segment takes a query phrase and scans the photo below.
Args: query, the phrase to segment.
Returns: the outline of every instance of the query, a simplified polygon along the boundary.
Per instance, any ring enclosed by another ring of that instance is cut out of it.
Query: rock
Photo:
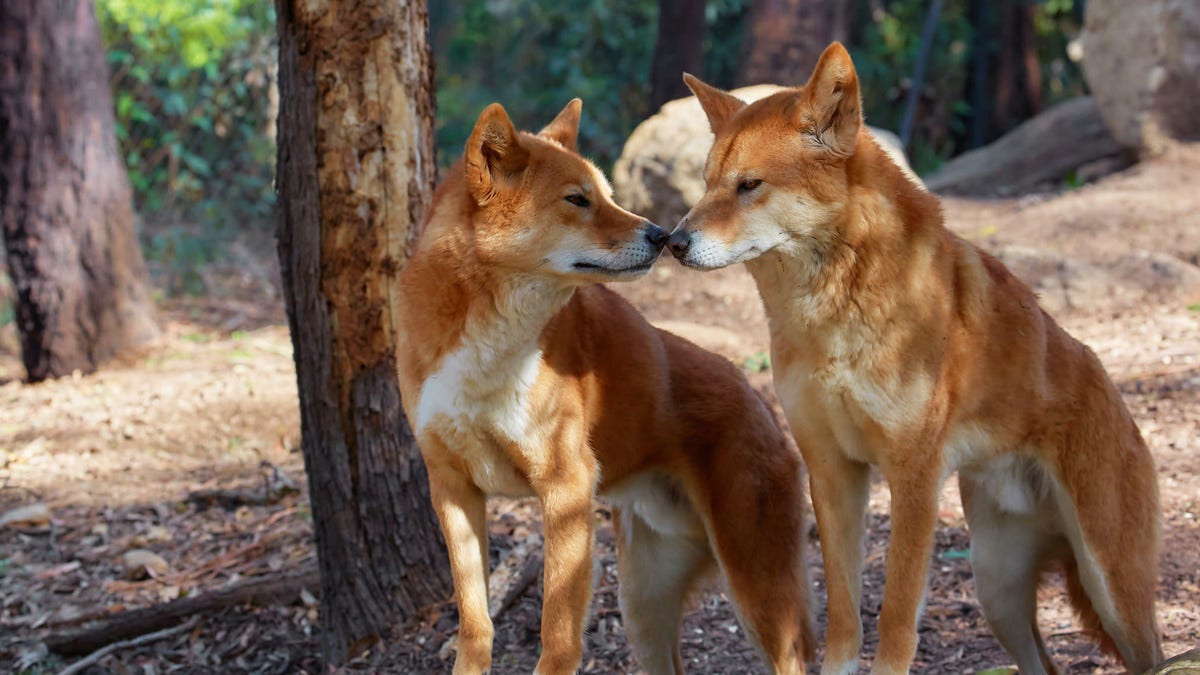
[[[1144,251],[1134,251],[1100,264],[1085,261],[1046,250],[1010,245],[992,251],[1015,275],[1029,285],[1039,296],[1039,304],[1052,315],[1063,314],[1071,311],[1128,306],[1160,300],[1178,293],[1182,289],[1200,289],[1200,269],[1169,255]]]
[[[668,102],[655,114],[640,124],[629,137],[613,170],[613,179],[616,201],[627,208],[670,230],[704,194],[703,166],[713,138],[706,117],[694,96]],[[903,168],[911,173],[898,138],[890,132],[869,127],[876,139]],[[762,98],[784,88],[776,85],[758,85],[732,90],[732,94],[748,102]]]
[[[1125,146],[1145,154],[1156,154],[1165,149],[1171,139],[1200,140],[1200,115],[1196,106],[1200,98],[1200,3],[1195,0],[1088,0],[1082,42],[1084,76],[1114,137]]]
[[[169,563],[163,558],[154,552],[144,549],[134,549],[126,552],[122,557],[122,566],[125,577],[131,580],[140,580],[150,576],[158,577],[167,573],[170,569]]]
[[[46,505],[42,503],[34,503],[8,511],[0,516],[0,527],[27,528],[45,527],[51,523],[51,513]]]
[[[1123,148],[1109,132],[1093,97],[1084,96],[1063,102],[1032,118],[987,146],[965,153],[951,160],[925,179],[928,189],[945,194],[987,196],[1020,194],[1042,187],[1060,187],[1071,173],[1079,180],[1083,173],[1094,178],[1124,167]]]

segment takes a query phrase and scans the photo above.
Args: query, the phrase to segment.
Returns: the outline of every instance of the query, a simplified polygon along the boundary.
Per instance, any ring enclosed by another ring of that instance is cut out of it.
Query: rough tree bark
[[[321,621],[326,657],[339,663],[383,635],[386,628],[452,593],[445,550],[430,503],[425,468],[403,414],[395,371],[394,330],[388,297],[417,237],[434,183],[432,58],[427,45],[427,9],[424,0],[365,2],[350,0],[277,0],[280,100],[277,183],[279,196],[278,245],[300,395],[303,449],[310,490],[321,577]]]
[[[806,82],[822,52],[832,40],[846,42],[852,17],[853,0],[753,0],[747,19],[746,33],[743,41],[741,63],[738,86],[769,83],[798,87]]]
[[[158,334],[147,286],[145,268],[136,237],[129,181],[115,142],[113,109],[99,31],[91,0],[24,1],[0,1],[0,213],[9,269],[16,291],[16,315],[24,364],[30,381],[71,374],[75,370],[90,372],[116,352],[149,340]]]
[[[706,24],[705,19],[705,0],[659,0],[659,8],[657,36],[651,69],[651,91],[648,110],[652,114],[668,101],[691,95],[682,79],[682,72],[688,72],[699,77],[703,77],[703,47]]]

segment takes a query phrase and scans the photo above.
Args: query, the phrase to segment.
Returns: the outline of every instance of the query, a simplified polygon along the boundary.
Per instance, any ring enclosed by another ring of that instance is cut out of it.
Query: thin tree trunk
[[[658,29],[651,74],[651,93],[649,101],[649,112],[656,112],[665,102],[690,95],[682,79],[682,72],[688,72],[697,76],[703,76],[703,47],[706,24],[705,19],[705,0],[659,0]]]
[[[278,245],[299,385],[304,458],[309,482],[321,578],[321,621],[326,657],[335,664],[360,651],[393,624],[452,593],[445,548],[430,503],[424,466],[401,408],[395,365],[394,329],[388,298],[411,251],[430,198],[435,169],[433,150],[433,66],[427,43],[427,12],[424,0],[366,3],[349,0],[277,0],[280,49],[279,200]]]
[[[6,0],[0,3],[0,213],[9,269],[16,291],[16,316],[26,374],[30,382],[70,374],[74,371],[90,372],[120,350],[145,342],[158,334],[144,266],[136,236],[129,181],[115,142],[113,109],[99,31],[91,0]]]
[[[747,20],[746,35],[743,42],[739,86],[767,83],[798,87],[806,82],[824,49],[834,40],[845,40],[852,20],[853,4],[851,0],[753,0]]]

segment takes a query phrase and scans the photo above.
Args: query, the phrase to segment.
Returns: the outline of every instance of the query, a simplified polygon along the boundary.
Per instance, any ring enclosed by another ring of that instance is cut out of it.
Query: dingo
[[[629,304],[595,282],[637,279],[652,267],[668,237],[663,229],[614,205],[604,175],[574,152],[581,106],[576,99],[539,135],[516,132],[502,107],[494,103],[481,114],[460,161],[436,193],[427,228],[403,274],[396,306],[400,384],[404,405],[428,468],[432,501],[444,531],[460,615],[459,647],[454,672],[478,674],[490,668],[493,630],[487,609],[488,564],[484,498],[490,494],[537,496],[544,510],[545,556],[540,673],[574,673],[581,661],[585,615],[591,594],[594,496],[600,488],[616,505],[621,606],[627,631],[642,665],[654,674],[682,673],[678,646],[682,604],[691,586],[715,563],[723,572],[745,625],[778,673],[801,673],[812,652],[809,592],[804,558],[805,516],[801,460],[764,402],[733,364],[648,324]]]
[[[857,667],[862,636],[859,610],[868,465],[878,465],[891,490],[891,536],[886,564],[886,594],[879,622],[880,641],[872,672],[906,672],[912,663],[933,541],[939,486],[956,469],[972,538],[972,561],[981,602],[995,634],[1025,675],[1054,671],[1035,623],[1038,574],[1053,563],[1064,567],[1074,605],[1086,623],[1136,673],[1161,660],[1153,609],[1159,532],[1155,468],[1138,429],[1095,355],[1063,330],[1039,308],[1032,292],[992,257],[944,229],[938,199],[906,177],[863,129],[858,82],[849,54],[836,42],[825,51],[808,83],[749,104],[685,75],[708,117],[716,138],[705,167],[707,192],[670,237],[671,252],[685,265],[706,270],[744,261],[760,291],[770,323],[775,384],[807,463],[823,553],[829,600],[829,620],[822,673],[852,673]]]

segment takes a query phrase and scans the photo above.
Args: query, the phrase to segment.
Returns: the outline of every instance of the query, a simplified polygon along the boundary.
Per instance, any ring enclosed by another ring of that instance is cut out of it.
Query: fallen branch
[[[186,499],[200,508],[218,505],[231,510],[243,506],[262,506],[275,504],[286,496],[300,493],[295,482],[276,466],[268,461],[263,461],[260,467],[264,472],[262,484],[254,488],[230,489],[204,489],[191,491]]]
[[[542,555],[535,553],[526,558],[518,575],[506,591],[498,607],[491,617],[494,621],[515,604],[528,587],[537,579],[542,566]]]
[[[168,638],[187,631],[194,627],[199,622],[199,617],[195,617],[180,625],[130,639],[110,644],[90,654],[60,671],[59,675],[73,675],[81,672],[93,665],[97,664],[103,658],[122,649],[140,646]]]
[[[208,592],[194,597],[183,598],[159,605],[119,613],[93,627],[79,631],[48,637],[44,642],[52,652],[67,656],[75,656],[87,654],[113,642],[138,636],[176,623],[194,615],[248,603],[263,605],[283,604],[296,600],[301,590],[319,586],[319,577],[315,564],[280,576],[248,580],[220,590]]]
[[[274,504],[284,497],[284,493],[271,491],[262,487],[241,489],[212,489],[196,490],[189,493],[186,500],[200,508],[219,506],[231,510],[241,506],[262,506]]]

